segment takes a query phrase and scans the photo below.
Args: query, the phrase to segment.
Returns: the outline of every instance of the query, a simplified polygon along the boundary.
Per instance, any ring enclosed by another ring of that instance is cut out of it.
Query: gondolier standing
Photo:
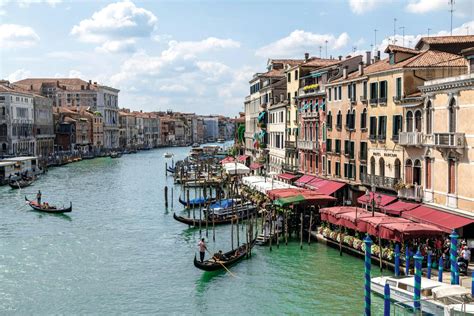
[[[38,205],[41,206],[41,202],[42,194],[40,190],[39,190],[36,196]]]
[[[204,238],[202,238],[200,242],[198,244],[200,256],[200,260],[202,264],[203,260],[204,262],[205,252],[207,249],[206,243]]]

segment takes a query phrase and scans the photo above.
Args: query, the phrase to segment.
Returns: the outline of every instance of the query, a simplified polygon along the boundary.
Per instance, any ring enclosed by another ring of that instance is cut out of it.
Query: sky
[[[12,81],[35,77],[70,77],[93,81],[120,89],[119,106],[136,110],[152,111],[167,110],[235,116],[243,109],[244,98],[249,92],[249,81],[255,72],[264,72],[268,58],[303,58],[305,52],[317,57],[362,54],[371,49],[383,50],[389,42],[413,47],[422,35],[450,35],[450,0],[347,0],[295,1],[287,0],[233,1],[229,0],[197,1],[172,0],[134,1],[0,0],[0,78]],[[474,34],[474,0],[455,0],[453,16],[453,34]]]

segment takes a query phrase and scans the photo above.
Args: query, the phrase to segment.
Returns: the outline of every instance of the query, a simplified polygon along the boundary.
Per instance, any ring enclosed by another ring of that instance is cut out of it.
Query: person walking
[[[203,237],[200,242],[198,244],[200,256],[200,262],[202,263],[204,260],[205,254],[206,249],[207,251],[207,247],[205,241],[205,240]]]

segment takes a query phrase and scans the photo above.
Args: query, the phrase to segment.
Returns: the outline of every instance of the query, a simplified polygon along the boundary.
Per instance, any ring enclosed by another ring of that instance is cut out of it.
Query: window
[[[425,186],[427,189],[431,189],[431,177],[432,169],[431,171],[432,166],[431,162],[431,158],[427,157],[425,160],[425,171],[426,169],[425,176]]]
[[[375,158],[373,157],[371,157],[370,162],[370,167],[371,173],[369,174],[374,175],[375,175],[375,167],[376,169],[375,162]]]
[[[408,111],[406,115],[406,131],[409,132],[413,132],[413,113],[412,111]]]
[[[405,162],[405,182],[408,184],[412,184],[413,182],[413,168],[412,161],[408,159]]]
[[[337,115],[336,123],[336,127],[339,129],[342,128],[342,114],[340,110]]]
[[[348,99],[351,99],[352,95],[352,86],[350,83],[347,87],[348,97]]]
[[[332,139],[326,139],[326,151],[328,152],[332,152]]]
[[[340,162],[336,162],[335,165],[335,175],[336,177],[340,177],[341,176],[340,171]]]
[[[455,160],[450,158],[448,161],[448,193],[455,193],[455,175],[456,177],[455,170]]]
[[[287,93],[287,98],[290,103],[291,100],[291,93]]]
[[[360,145],[359,154],[360,160],[367,160],[367,143],[365,142],[361,142]]]
[[[387,81],[382,81],[379,83],[380,89],[380,94],[379,98],[380,98],[386,101],[387,97]]]
[[[379,161],[379,176],[384,177],[385,177],[385,163],[384,158],[380,158]]]
[[[362,129],[366,129],[367,127],[367,109],[364,108],[362,114],[361,112],[361,117],[360,128]]]
[[[432,134],[432,108],[431,101],[428,101],[427,105],[426,106],[426,133],[428,134]]]
[[[370,84],[370,99],[373,100],[377,99],[378,97],[378,87],[377,82],[374,82]]]
[[[328,129],[331,129],[332,127],[332,114],[330,110],[328,114],[326,117],[326,124]]]
[[[298,70],[295,70],[295,72],[294,76],[295,80],[298,80]]]
[[[421,161],[417,159],[418,160],[415,160],[413,171],[413,184],[421,185]]]
[[[399,159],[397,158],[394,163],[395,173],[394,171],[395,175],[395,179],[401,179],[401,163]]]
[[[332,93],[331,95],[332,89],[330,88],[328,88],[328,101],[331,101]]]
[[[331,175],[332,174],[331,169],[331,160],[327,160],[327,174]]]
[[[291,73],[288,73],[287,76],[287,81],[288,83],[291,82]]]
[[[367,81],[364,81],[363,84],[363,99],[365,99],[366,101],[367,97]]]
[[[370,117],[370,135],[370,139],[375,139],[377,134],[377,117]]]
[[[402,116],[400,115],[395,115],[393,116],[392,133],[392,140],[397,141],[398,141],[399,137],[399,134],[402,129]]]
[[[386,116],[381,116],[379,117],[379,121],[378,130],[379,140],[385,140],[386,136]]]
[[[455,106],[456,108],[456,102],[453,97],[453,99],[451,99],[448,110],[449,122],[449,132],[452,133],[456,132],[456,111]]]
[[[396,64],[395,63],[395,55],[394,53],[390,53],[389,56],[389,61],[390,65]]]
[[[340,139],[336,139],[335,142],[335,153],[340,154],[341,150],[341,141]]]
[[[342,86],[339,86],[338,89],[339,98],[337,99],[342,100]]]
[[[415,131],[417,132],[421,132],[421,122],[422,120],[421,115],[421,111],[419,110],[418,109],[415,113]]]
[[[402,78],[396,78],[396,99],[401,99],[402,91]]]

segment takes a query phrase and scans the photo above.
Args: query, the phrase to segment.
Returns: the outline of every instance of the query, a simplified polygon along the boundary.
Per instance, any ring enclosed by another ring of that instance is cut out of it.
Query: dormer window
[[[395,53],[391,52],[389,55],[389,61],[391,65],[395,64]]]

